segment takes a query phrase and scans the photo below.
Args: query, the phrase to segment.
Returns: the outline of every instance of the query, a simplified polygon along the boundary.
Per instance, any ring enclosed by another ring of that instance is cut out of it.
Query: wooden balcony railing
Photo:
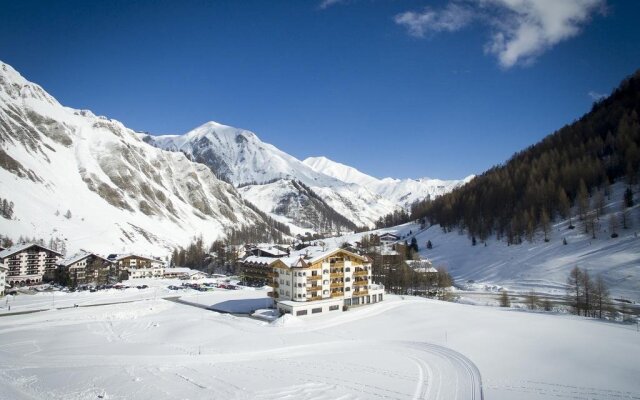
[[[355,286],[366,286],[370,283],[366,280],[357,280],[359,281],[354,281],[353,284]]]
[[[314,281],[322,279],[322,276],[320,275],[309,275],[311,276],[307,276],[307,280]]]
[[[364,270],[357,270],[352,274],[355,276],[366,276],[368,275],[368,271]]]
[[[342,292],[337,291],[335,292],[331,292],[331,297],[333,298],[337,297],[341,297],[345,294]]]

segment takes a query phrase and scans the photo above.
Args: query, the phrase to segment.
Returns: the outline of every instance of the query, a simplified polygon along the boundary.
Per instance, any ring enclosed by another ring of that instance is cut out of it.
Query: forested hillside
[[[511,244],[518,244],[525,238],[531,240],[535,231],[540,230],[547,234],[550,222],[559,217],[566,218],[574,217],[587,232],[597,229],[595,221],[599,216],[606,197],[610,196],[609,184],[617,180],[623,180],[630,188],[637,183],[640,163],[640,70],[623,82],[613,94],[593,106],[591,111],[577,121],[560,129],[536,144],[516,154],[504,164],[492,168],[465,185],[433,200],[427,200],[414,204],[411,215],[413,219],[426,218],[431,224],[440,224],[444,230],[466,230],[472,240],[483,240],[494,233],[498,239],[504,238]],[[622,211],[633,204],[633,195],[631,188],[626,193]],[[577,215],[571,216],[573,209]]]

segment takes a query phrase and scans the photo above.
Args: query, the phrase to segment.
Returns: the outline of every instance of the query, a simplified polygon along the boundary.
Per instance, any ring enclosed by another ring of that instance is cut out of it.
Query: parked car
[[[149,286],[145,284],[143,285],[139,285],[138,284],[137,289],[147,289],[148,287]]]

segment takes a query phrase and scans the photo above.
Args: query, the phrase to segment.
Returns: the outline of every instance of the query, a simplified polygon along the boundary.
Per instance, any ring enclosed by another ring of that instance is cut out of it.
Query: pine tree
[[[72,218],[72,214],[70,210],[67,210],[67,211],[64,216],[67,220],[68,219]]]
[[[624,203],[625,207],[632,207],[634,203],[633,200],[633,193],[630,187],[627,187],[627,188],[624,193]]]
[[[567,291],[568,301],[574,311],[574,313],[579,315],[583,307],[583,289],[582,285],[583,281],[582,272],[579,267],[575,266],[570,272],[569,276],[567,280]]]
[[[531,310],[532,310],[536,309],[538,304],[539,300],[538,296],[536,292],[532,290],[526,296],[526,301],[527,307]]]
[[[428,249],[432,249],[433,247],[432,243],[429,239],[426,244],[426,248]]]
[[[598,316],[601,320],[603,316],[603,311],[605,311],[606,305],[609,301],[609,291],[607,286],[601,274],[600,276],[599,274],[594,285],[594,293],[593,291],[594,303]]]
[[[541,222],[542,228],[544,235],[544,240],[545,242],[549,242],[549,238],[548,236],[550,228],[550,224],[549,217],[546,211],[546,210],[543,209],[541,215]]]
[[[511,305],[510,299],[506,290],[503,289],[501,292],[499,300],[500,307],[510,307]]]

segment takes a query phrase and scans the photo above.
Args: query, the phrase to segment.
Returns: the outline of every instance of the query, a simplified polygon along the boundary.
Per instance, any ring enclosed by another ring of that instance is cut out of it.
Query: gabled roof
[[[138,254],[133,253],[129,253],[127,254],[117,255],[114,260],[119,261],[123,259],[132,257],[135,258],[149,260],[149,261],[162,262],[161,260],[157,260],[153,258],[146,256],[142,256]]]
[[[113,262],[105,258],[94,253],[83,251],[81,249],[81,251],[77,253],[58,262],[57,264],[61,266],[69,266],[88,257],[93,256],[94,256],[103,260],[107,262],[112,263]]]
[[[44,250],[52,252],[60,256],[63,255],[59,252],[46,247],[36,243],[22,243],[17,245],[12,246],[0,252],[0,259],[6,258],[11,256],[15,254],[28,249],[32,247],[36,246]]]

